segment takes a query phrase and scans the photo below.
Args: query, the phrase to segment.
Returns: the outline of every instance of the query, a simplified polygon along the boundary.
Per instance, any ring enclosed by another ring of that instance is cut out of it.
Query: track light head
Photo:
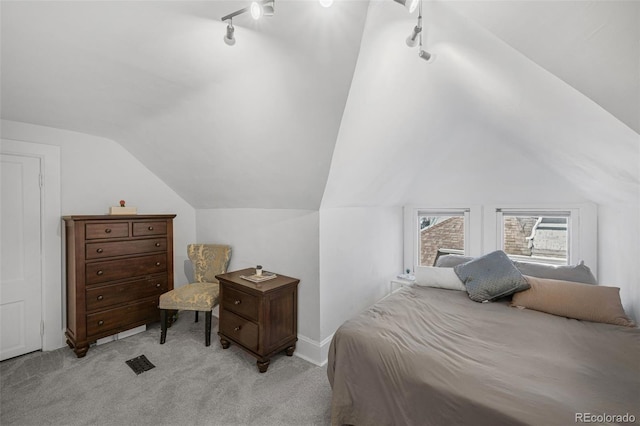
[[[250,12],[253,19],[256,20],[260,19],[263,16],[272,16],[274,13],[274,1],[266,0],[264,1],[253,1],[250,6]]]
[[[224,41],[227,45],[231,46],[235,45],[234,28],[231,22],[227,25],[226,31],[226,35],[224,37]]]
[[[402,5],[406,8],[408,9],[409,13],[413,13],[416,9],[418,5],[420,0],[393,0],[396,2]]]
[[[420,57],[430,63],[433,57],[430,53],[421,49],[419,52],[419,57]]]
[[[422,30],[422,28],[419,21],[419,24],[414,27],[411,34],[407,37],[406,42],[406,44],[410,47],[415,47],[418,41],[418,37],[420,34]]]

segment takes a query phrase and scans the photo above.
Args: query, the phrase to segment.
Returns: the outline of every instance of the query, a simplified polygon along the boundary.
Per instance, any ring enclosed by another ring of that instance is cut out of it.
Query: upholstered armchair
[[[193,267],[194,282],[174,289],[160,296],[159,304],[161,321],[161,344],[165,344],[170,311],[185,310],[195,311],[195,321],[198,322],[198,312],[205,312],[205,340],[206,346],[210,346],[211,338],[211,332],[212,310],[219,302],[219,284],[215,276],[226,272],[231,256],[231,247],[226,245],[206,244],[189,244],[188,249],[188,256]]]

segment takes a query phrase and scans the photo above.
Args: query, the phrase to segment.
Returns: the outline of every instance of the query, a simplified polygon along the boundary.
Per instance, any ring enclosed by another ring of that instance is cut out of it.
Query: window
[[[428,212],[421,212],[418,217],[419,224],[418,247],[418,266],[433,266],[439,256],[447,254],[464,254],[465,242],[464,233],[465,227],[464,225],[465,219],[463,214],[452,214],[434,215]]]
[[[417,267],[433,266],[440,256],[448,254],[469,254],[470,208],[441,209],[427,208],[405,207],[405,270],[415,271]]]
[[[539,208],[523,206],[513,207],[500,207],[486,210],[495,212],[496,234],[495,249],[500,249],[504,251],[514,260],[535,263],[541,263],[557,265],[579,264],[583,260],[591,269],[595,275],[597,270],[597,207],[592,204],[580,204],[576,205],[543,207]],[[486,251],[491,251],[490,239],[486,238]]]
[[[502,213],[502,249],[513,259],[528,262],[567,265],[569,260],[569,222],[570,218],[568,213],[558,213],[554,215],[547,215],[541,216],[529,214]]]

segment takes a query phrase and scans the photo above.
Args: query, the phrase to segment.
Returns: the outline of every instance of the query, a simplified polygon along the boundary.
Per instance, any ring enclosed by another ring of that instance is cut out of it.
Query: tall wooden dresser
[[[176,215],[106,215],[102,216],[63,216],[66,225],[67,325],[66,331],[67,343],[79,357],[85,356],[91,344],[98,339],[149,323],[159,321],[158,299],[161,294],[173,289],[173,219]]]

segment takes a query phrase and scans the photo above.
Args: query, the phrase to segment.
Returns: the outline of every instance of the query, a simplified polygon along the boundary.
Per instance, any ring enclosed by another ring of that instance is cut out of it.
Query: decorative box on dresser
[[[66,232],[66,274],[67,326],[66,331],[67,343],[79,358],[85,356],[91,344],[101,338],[159,320],[158,299],[161,294],[173,289],[173,219],[176,215],[136,215],[64,216]]]
[[[219,322],[219,335],[222,348],[227,349],[232,341],[257,359],[258,370],[262,373],[267,371],[271,357],[278,352],[285,351],[287,356],[292,356],[295,350],[297,338],[297,287],[300,279],[279,275],[273,279],[256,284],[240,277],[250,276],[256,272],[251,268],[215,276],[220,283]]]

